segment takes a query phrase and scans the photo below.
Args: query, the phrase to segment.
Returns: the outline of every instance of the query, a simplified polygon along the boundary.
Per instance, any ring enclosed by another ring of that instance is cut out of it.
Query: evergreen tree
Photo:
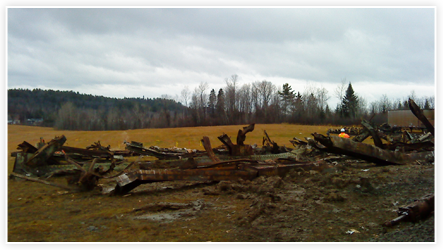
[[[219,118],[218,124],[224,124],[226,119],[225,118],[226,114],[225,113],[225,97],[224,92],[222,88],[220,88],[220,89],[217,96],[216,109],[217,115]]]
[[[346,93],[342,101],[341,110],[342,116],[348,118],[355,118],[357,114],[358,104],[358,98],[355,94],[351,84],[351,82],[350,82],[346,91]]]
[[[292,90],[292,87],[287,83],[286,82],[283,86],[283,90],[281,91],[282,92],[278,91],[278,95],[280,96],[280,100],[282,101],[282,109],[285,116],[289,111],[289,107],[293,104],[295,100],[295,96],[294,92],[296,91]]]
[[[212,118],[215,114],[215,109],[217,98],[215,92],[215,91],[213,88],[210,93],[209,98],[208,104],[210,115]]]
[[[425,100],[424,109],[430,109],[430,105],[428,99]]]

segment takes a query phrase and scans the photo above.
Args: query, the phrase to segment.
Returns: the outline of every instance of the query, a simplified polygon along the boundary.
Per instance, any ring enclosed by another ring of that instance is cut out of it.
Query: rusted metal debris
[[[264,132],[265,136],[263,138],[263,143],[262,141],[263,148],[268,148],[271,153],[275,154],[282,153],[280,152],[280,148],[279,146],[276,142],[272,141],[266,131],[265,129]]]
[[[434,127],[429,121],[423,113],[423,111],[417,106],[413,100],[409,98],[408,103],[410,109],[413,113],[425,126],[430,133],[434,136]]]
[[[289,160],[283,163],[279,163],[274,161],[268,162],[244,159],[224,161],[204,166],[200,166],[192,169],[166,169],[144,170],[136,170],[120,175],[116,178],[117,184],[112,193],[116,195],[124,195],[132,190],[142,184],[157,182],[168,181],[186,180],[191,181],[210,181],[237,180],[241,179],[246,180],[251,180],[260,176],[285,176],[291,169],[307,171],[312,170],[321,171],[330,167],[325,161],[309,162],[298,162],[294,160]]]
[[[421,162],[432,162],[434,159],[434,151],[411,153],[407,154],[402,152],[396,151],[385,150],[375,146],[363,143],[353,141],[353,140],[336,136],[327,137],[321,134],[313,133],[315,141],[311,140],[311,145],[315,146],[317,149],[331,153],[338,154],[347,155],[361,159],[381,165],[398,164],[410,164],[418,161]]]
[[[110,152],[110,145],[109,145],[106,147],[102,146],[99,140],[98,142],[94,142],[94,143],[87,147],[85,148],[88,150],[92,149],[90,150],[102,151],[106,151]]]
[[[41,179],[28,176],[13,172],[10,176],[36,182],[57,187],[70,191],[77,192],[90,191],[97,187],[98,181],[103,178],[106,178],[105,175],[113,171],[116,165],[114,159],[111,164],[107,170],[105,170],[100,167],[95,167],[98,160],[98,158],[96,158],[89,163],[85,163],[82,165],[72,159],[66,154],[65,155],[66,161],[70,163],[74,166],[74,169],[60,169],[52,172],[45,179]],[[65,176],[67,180],[68,185],[64,185],[48,181],[52,176]]]
[[[295,147],[300,146],[306,146],[308,143],[306,141],[302,141],[301,139],[294,137],[292,141],[291,139],[290,141]]]
[[[361,124],[364,128],[361,134],[360,134],[351,139],[356,142],[361,142],[371,135],[375,146],[384,149],[404,152],[413,151],[434,151],[434,138],[432,133],[434,129],[432,125],[422,113],[422,112],[412,99],[409,100],[411,111],[424,123],[430,132],[421,135],[416,133],[410,133],[407,129],[399,127],[392,127],[388,124],[385,123],[379,126],[374,125],[374,124],[362,119]],[[382,139],[386,141],[388,143],[383,143]]]
[[[227,147],[230,156],[245,156],[252,155],[253,153],[253,149],[250,145],[244,144],[244,142],[246,138],[246,134],[253,131],[255,126],[255,124],[250,124],[249,126],[243,127],[243,130],[239,130],[238,132],[237,139],[237,144],[233,144],[229,136],[223,133],[222,135],[217,138]]]
[[[112,159],[114,155],[114,153],[109,150],[102,150],[96,149],[94,150],[78,148],[74,147],[65,146],[61,147],[61,150],[68,154],[69,154],[74,157],[75,156],[81,158],[101,158]]]
[[[198,157],[206,153],[203,151],[180,149],[182,150],[163,149],[158,147],[153,147],[147,148],[143,146],[143,143],[132,141],[130,143],[125,141],[126,149],[138,155],[153,156],[161,160],[174,159],[179,159],[193,157]]]
[[[25,141],[17,147],[23,151],[13,153],[11,155],[16,157],[14,164],[13,173],[22,174],[28,176],[36,176],[38,177],[47,175],[58,170],[68,169],[74,167],[70,162],[66,163],[65,155],[69,156],[72,159],[88,160],[101,159],[104,161],[111,162],[116,156],[116,151],[110,151],[109,148],[100,148],[88,147],[91,149],[84,149],[66,146],[62,145],[66,142],[67,138],[63,135],[59,137],[56,137],[45,145],[38,149]],[[94,145],[100,145],[98,142]]]
[[[391,150],[393,143],[383,144],[379,147],[348,139],[335,136],[325,136],[316,133],[312,134],[314,139],[305,138],[307,142],[295,138],[291,141],[297,148],[291,152],[275,155],[269,153],[281,152],[282,148],[272,141],[265,130],[265,139],[270,148],[253,149],[250,145],[244,144],[247,133],[253,131],[254,123],[238,131],[237,145],[234,145],[226,134],[218,137],[230,151],[229,156],[214,153],[221,153],[220,147],[213,150],[208,136],[203,137],[202,143],[206,151],[179,149],[163,149],[156,147],[147,148],[138,142],[125,143],[127,151],[132,155],[145,155],[154,156],[160,160],[144,162],[132,162],[119,173],[112,176],[107,176],[115,169],[124,167],[124,164],[117,165],[115,158],[116,151],[110,151],[110,146],[104,147],[98,142],[85,149],[73,148],[62,145],[67,140],[64,136],[56,138],[39,149],[26,142],[19,145],[22,151],[17,153],[13,172],[15,177],[24,178],[46,184],[46,180],[40,181],[32,176],[52,178],[54,176],[68,176],[68,186],[78,191],[88,191],[96,188],[100,179],[110,179],[115,178],[116,184],[113,194],[124,194],[145,183],[180,180],[201,181],[213,181],[245,179],[250,180],[260,176],[284,175],[293,169],[300,170],[321,170],[332,167],[333,163],[341,159],[345,155],[381,165],[394,164],[422,163],[433,161],[434,151],[406,153],[400,150]],[[368,134],[383,137],[383,133],[369,123],[363,127]],[[432,135],[424,135],[419,138],[414,138],[416,143],[409,143],[410,147],[428,142]],[[52,166],[52,161],[58,164],[62,161],[71,167],[65,169]],[[90,160],[82,163],[73,160],[74,156]],[[96,166],[99,161],[106,162],[105,166]],[[336,156],[324,155],[328,153],[336,154]],[[269,149],[276,148],[275,152]]]
[[[385,222],[383,225],[387,227],[391,227],[405,221],[414,222],[414,223],[422,219],[424,219],[431,215],[434,211],[434,194],[430,195],[427,195],[422,198],[411,203],[403,207],[399,207],[397,213],[398,217],[390,221]]]
[[[37,150],[32,156],[28,158],[25,164],[30,167],[34,166],[45,165],[47,161],[55,152],[60,150],[60,149],[66,141],[66,138],[63,134],[61,137],[57,137],[49,142],[49,143]]]
[[[24,174],[38,176],[44,175],[48,171],[50,171],[49,165],[54,164],[59,164],[58,160],[53,157],[53,154],[60,149],[66,140],[66,137],[62,135],[61,137],[57,137],[39,149],[36,148],[26,142],[21,143],[18,148],[24,150],[21,152],[16,152],[16,158],[14,163],[13,172],[20,174]]]
[[[372,137],[374,142],[374,145],[380,148],[385,148],[376,130],[370,123],[363,119],[362,119],[361,123],[363,127],[367,130]]]
[[[211,146],[211,144],[209,138],[206,136],[204,136],[202,140],[201,140],[204,147],[210,159],[214,162],[220,162],[220,159],[215,155]]]

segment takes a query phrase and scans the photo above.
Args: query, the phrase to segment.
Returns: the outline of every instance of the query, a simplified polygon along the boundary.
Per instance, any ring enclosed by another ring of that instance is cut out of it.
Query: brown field
[[[212,183],[174,182],[142,185],[125,196],[106,196],[97,191],[85,193],[69,193],[54,187],[28,181],[8,180],[8,242],[137,242],[195,242],[282,241],[289,242],[312,241],[316,242],[333,241],[367,241],[374,240],[394,241],[382,237],[398,231],[407,238],[396,238],[402,241],[410,241],[404,230],[413,230],[409,222],[386,231],[380,224],[395,217],[394,211],[398,206],[407,204],[410,200],[434,192],[434,165],[419,165],[372,167],[368,171],[344,165],[339,173],[304,173],[288,176],[279,181],[283,184],[265,192],[252,188],[263,184],[271,184],[274,179],[254,181],[250,183]],[[83,148],[97,141],[105,146],[110,145],[112,149],[124,149],[123,141],[137,141],[149,146],[171,147],[176,146],[203,150],[199,140],[205,135],[209,137],[213,147],[220,145],[217,137],[224,132],[235,140],[237,132],[242,126],[228,126],[112,131],[59,131],[49,128],[8,125],[8,174],[12,172],[14,158],[9,155],[15,151],[18,144],[25,141],[35,145],[42,136],[47,142],[56,136],[65,135],[68,141],[64,145]],[[261,145],[264,129],[277,144],[293,147],[288,141],[294,137],[302,139],[314,132],[325,134],[329,126],[307,126],[283,124],[264,125],[256,124],[254,132],[248,133],[245,143]],[[133,210],[157,202],[188,203],[198,201],[206,205],[192,212],[181,214],[181,218],[170,221],[150,220],[146,218],[157,213]],[[357,192],[353,180],[367,178],[375,190],[368,193]],[[414,241],[433,241],[429,231],[434,225],[433,218],[414,228],[426,227],[427,231],[418,233],[426,235]],[[330,201],[331,194],[344,198]],[[245,223],[245,219],[253,216],[255,220]],[[357,233],[345,233],[352,229]],[[218,191],[211,194],[208,190]],[[242,188],[235,190],[236,185]]]
[[[141,142],[147,146],[172,147],[178,145],[178,147],[184,147],[194,149],[205,150],[200,144],[200,141],[204,135],[209,137],[213,146],[217,146],[222,144],[217,138],[223,133],[228,134],[234,142],[238,131],[238,130],[247,125],[218,126],[208,127],[175,128],[161,129],[144,129],[117,131],[60,131],[49,128],[14,125],[8,125],[8,149],[9,153],[16,150],[17,145],[25,140],[34,145],[42,136],[47,142],[56,136],[65,135],[67,139],[65,145],[75,147],[86,147],[99,140],[103,146],[111,145],[111,149],[124,149],[123,141],[136,141]],[[326,126],[308,126],[284,124],[257,124],[254,131],[248,133],[245,143],[262,145],[263,130],[266,130],[271,138],[280,145],[292,146],[289,140],[295,137],[302,139],[305,137],[312,137],[310,134],[314,132],[325,134],[330,127]]]

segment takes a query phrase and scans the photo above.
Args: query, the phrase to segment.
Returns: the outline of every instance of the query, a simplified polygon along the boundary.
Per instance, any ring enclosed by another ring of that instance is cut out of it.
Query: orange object
[[[344,132],[343,132],[339,134],[339,137],[346,138],[350,138],[350,136]]]

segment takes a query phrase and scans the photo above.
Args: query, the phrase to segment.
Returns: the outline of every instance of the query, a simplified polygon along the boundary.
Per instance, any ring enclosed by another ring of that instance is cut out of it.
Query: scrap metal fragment
[[[295,137],[294,136],[293,140],[290,140],[291,143],[295,146],[303,145],[307,145],[308,143],[299,139]]]
[[[28,166],[37,166],[44,165],[48,162],[47,161],[55,152],[60,150],[60,149],[66,141],[66,138],[63,134],[61,137],[57,137],[41,148],[36,151],[33,156],[30,157],[25,164]]]
[[[124,144],[126,145],[126,149],[130,151],[134,152],[140,155],[154,156],[161,160],[172,159],[179,159],[184,158],[191,157],[203,154],[203,152],[196,152],[198,153],[190,152],[192,153],[186,152],[163,152],[159,150],[154,149],[153,147],[149,148],[143,147],[143,143],[133,141],[129,143],[125,141]]]
[[[266,131],[265,129],[264,131],[265,137],[263,137],[263,143],[262,141],[263,146],[267,145],[265,146],[271,147],[271,153],[276,154],[280,153],[280,148],[276,142],[272,141]]]
[[[91,157],[108,158],[113,158],[113,152],[106,150],[97,150],[99,149],[93,150],[85,149],[73,147],[66,146],[62,146],[61,149],[62,150],[66,153],[71,154],[77,154],[84,157]]]
[[[60,149],[61,145],[66,141],[66,137],[62,136],[61,137],[57,137],[44,146],[42,148],[38,149],[25,141],[23,143],[19,144],[18,148],[23,150],[20,152],[15,152],[15,160],[13,170],[13,172],[20,174],[25,174],[29,176],[33,175],[36,176],[40,176],[45,174],[49,171],[51,171],[51,165],[60,163],[54,158],[54,153]]]
[[[397,213],[398,217],[390,221],[385,222],[383,225],[389,227],[396,225],[403,221],[417,222],[419,220],[424,219],[434,212],[434,195],[427,195],[419,200],[417,200],[410,204],[404,207],[399,207]]]
[[[245,139],[245,134],[253,130],[254,126],[254,124],[252,124],[247,127],[244,127],[243,130],[239,130],[238,136],[239,134],[240,138],[237,138],[237,141],[241,143],[236,145],[235,144],[234,145],[229,137],[229,136],[224,133],[220,136],[217,138],[228,148],[229,152],[229,155],[234,156],[248,156],[253,154],[253,150],[251,146],[250,145],[246,145],[243,143]]]
[[[204,147],[210,159],[214,162],[220,162],[220,159],[216,156],[215,155],[212,149],[210,141],[208,137],[206,136],[204,136],[202,140],[201,140]]]
[[[253,131],[255,126],[254,122],[253,124],[248,125],[250,126],[243,127],[243,130],[239,130],[238,132],[237,139],[237,145],[244,145],[244,142],[246,138],[246,134]]]
[[[23,151],[21,152],[27,153],[31,153],[33,154],[38,151],[38,148],[35,147],[29,143],[25,141],[24,142],[18,145],[17,149],[21,149]]]
[[[102,146],[99,140],[98,142],[94,142],[94,143],[87,147],[85,148],[88,150],[93,150],[106,151],[110,151],[110,145],[109,145],[106,147]]]
[[[375,128],[367,121],[363,119],[362,119],[361,123],[368,132],[369,130],[369,132],[372,137],[374,141],[374,145],[380,148],[384,148],[384,146],[376,130],[376,126]]]
[[[13,172],[11,175],[12,176],[30,181],[36,182],[40,183],[57,187],[70,191],[78,191],[78,189],[68,186],[62,185],[60,184],[47,181],[36,178],[33,178],[29,177],[19,174]]]

